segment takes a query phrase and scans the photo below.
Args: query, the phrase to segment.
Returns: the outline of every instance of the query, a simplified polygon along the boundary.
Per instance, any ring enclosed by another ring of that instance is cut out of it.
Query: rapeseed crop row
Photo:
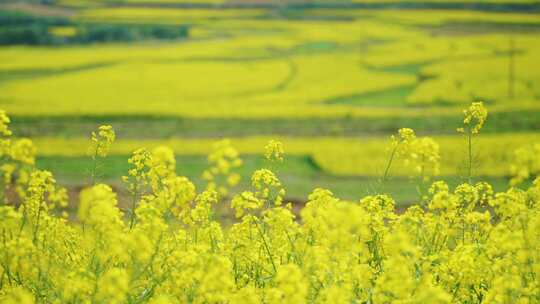
[[[412,165],[412,172],[420,176],[419,185],[429,183],[416,204],[399,215],[395,210],[395,201],[383,191],[354,201],[341,200],[325,189],[315,189],[297,214],[285,199],[286,187],[271,167],[287,160],[284,156],[287,146],[271,140],[263,150],[269,166],[255,171],[251,177],[251,188],[228,197],[227,189],[238,182],[237,169],[242,163],[238,152],[227,140],[216,144],[208,158],[209,167],[205,174],[207,186],[199,190],[185,177],[176,175],[174,151],[164,146],[151,150],[137,148],[128,161],[131,167],[123,178],[130,200],[128,206],[119,206],[114,189],[94,179],[81,193],[75,222],[66,220],[67,192],[55,182],[52,173],[35,168],[35,148],[30,140],[13,138],[9,126],[9,119],[3,111],[0,116],[2,188],[0,260],[0,298],[3,303],[430,303],[540,303],[540,245],[540,182],[537,177],[528,188],[515,187],[539,174],[537,150],[519,150],[512,185],[507,191],[496,193],[487,182],[465,182],[452,190],[444,181],[434,181],[440,161],[437,142],[431,138],[417,137],[412,129],[402,128],[390,141],[391,154],[380,183],[384,184],[398,161],[405,160]],[[91,137],[89,153],[94,161],[107,156],[116,143],[116,135],[112,126],[101,126]],[[466,110],[463,122],[464,146],[479,135],[488,113],[480,102]],[[214,207],[227,203],[235,212],[236,221],[227,229],[214,219]]]

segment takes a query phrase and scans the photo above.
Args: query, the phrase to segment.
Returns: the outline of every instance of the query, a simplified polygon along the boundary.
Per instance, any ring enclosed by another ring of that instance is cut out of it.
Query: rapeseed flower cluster
[[[4,137],[6,137],[12,135],[11,129],[10,131],[9,128],[10,119],[4,110],[0,110],[0,134]]]
[[[222,196],[228,195],[230,187],[236,186],[240,181],[241,177],[235,170],[242,165],[242,161],[237,150],[232,145],[229,139],[225,139],[214,143],[213,150],[208,156],[209,169],[204,171],[202,177],[208,182],[207,187],[210,190],[215,190]]]
[[[92,166],[90,175],[91,179],[91,184],[95,184],[98,176],[98,159],[106,157],[108,155],[110,148],[112,144],[116,139],[116,135],[112,126],[108,125],[103,125],[98,128],[98,130],[91,133],[91,145],[89,148],[88,153],[92,159]]]
[[[411,175],[419,176],[421,181],[429,181],[431,177],[436,176],[440,173],[440,148],[437,142],[432,137],[417,137],[415,131],[409,128],[402,128],[398,130],[398,135],[391,135],[391,155],[383,176],[383,181],[388,177],[392,163],[397,158],[402,159],[405,166],[413,168],[413,172]]]
[[[483,102],[473,102],[467,109],[463,111],[465,117],[463,121],[464,127],[458,128],[458,132],[463,133],[467,131],[473,134],[478,134],[480,130],[483,126],[487,118],[488,113],[486,108],[484,107]]]
[[[540,176],[540,143],[536,143],[529,146],[521,147],[514,151],[514,156],[513,161],[510,167],[510,172],[512,176],[510,183],[513,186],[517,185],[535,176]]]
[[[463,127],[458,128],[457,130],[459,133],[463,133],[467,136],[468,158],[468,168],[467,172],[468,178],[468,182],[472,184],[473,172],[473,136],[478,135],[480,130],[483,126],[488,116],[488,110],[484,107],[483,102],[473,102],[467,109],[463,111],[464,117],[463,123]]]
[[[81,191],[75,219],[71,222],[57,214],[67,200],[66,192],[57,185],[52,173],[35,168],[35,164],[7,154],[1,163],[14,169],[4,171],[3,187],[19,189],[17,199],[3,197],[0,211],[0,303],[444,303],[540,303],[540,177],[527,188],[513,187],[497,194],[487,182],[467,183],[452,187],[443,181],[431,182],[422,205],[414,205],[401,212],[396,212],[396,201],[387,194],[375,194],[353,201],[339,199],[330,190],[317,188],[309,195],[303,208],[296,213],[285,200],[285,188],[278,175],[269,169],[256,169],[251,179],[251,188],[229,198],[219,193],[216,177],[229,175],[240,164],[239,157],[229,142],[220,142],[209,158],[209,186],[200,191],[185,177],[177,175],[174,153],[166,147],[136,150],[130,160],[131,167],[124,178],[131,198],[128,206],[120,205],[114,189],[102,183],[93,184]],[[403,129],[396,140],[399,155],[430,162],[438,161],[437,150],[430,141],[417,138],[411,130]],[[229,204],[236,212],[236,219],[229,228],[216,221],[214,211],[219,204]]]
[[[270,161],[274,161],[283,162],[284,157],[283,159],[284,151],[283,145],[280,141],[270,140],[266,146],[265,147],[265,152],[264,154],[266,159]]]
[[[100,157],[106,157],[112,144],[115,140],[116,136],[112,126],[108,125],[103,125],[98,128],[97,132],[93,131],[91,134],[91,138],[93,149],[91,149],[91,153],[94,153],[95,157],[99,156]]]

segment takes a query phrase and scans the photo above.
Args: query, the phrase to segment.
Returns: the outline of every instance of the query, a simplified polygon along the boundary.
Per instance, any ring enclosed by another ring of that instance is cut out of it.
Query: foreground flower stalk
[[[487,118],[488,113],[482,102],[473,102],[468,109],[463,111],[464,114],[463,127],[458,128],[457,131],[461,133],[465,133],[467,137],[468,157],[468,170],[467,179],[470,185],[472,181],[473,172],[472,174],[473,166],[473,149],[472,144],[473,136],[478,135],[485,122]]]

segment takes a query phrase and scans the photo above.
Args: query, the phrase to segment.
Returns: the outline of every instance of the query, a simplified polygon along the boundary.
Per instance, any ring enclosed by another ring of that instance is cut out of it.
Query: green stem
[[[468,128],[468,156],[469,160],[468,173],[468,183],[471,184],[472,184],[472,133],[470,128]]]
[[[93,165],[91,175],[91,184],[92,186],[95,185],[95,179],[97,167],[97,159],[99,146],[99,142],[96,146],[96,147],[93,157],[92,155]]]
[[[258,222],[256,222],[256,226],[258,230],[263,241],[263,244],[273,268],[275,274],[277,271],[277,269],[275,264],[270,250],[265,238],[262,230]]]
[[[130,224],[129,229],[131,230],[133,227],[135,220],[135,209],[137,197],[137,192],[138,192],[137,188],[138,188],[136,184],[135,183],[133,191],[131,208],[130,215]]]
[[[381,183],[384,183],[387,179],[389,171],[390,168],[396,153],[399,142],[393,149],[391,153],[390,158],[385,169],[384,174],[381,180]]]
[[[422,158],[421,173],[420,171],[419,181],[417,186],[417,190],[419,195],[420,202],[424,203],[424,199],[425,179],[425,155],[423,155]]]
[[[42,208],[39,206],[36,223],[35,226],[33,234],[33,242],[36,242],[37,238],[37,236],[39,229],[41,213]]]

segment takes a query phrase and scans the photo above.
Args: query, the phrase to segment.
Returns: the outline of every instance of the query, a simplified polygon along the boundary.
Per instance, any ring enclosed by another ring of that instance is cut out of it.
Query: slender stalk
[[[129,229],[131,230],[133,227],[135,220],[135,209],[137,197],[138,188],[136,183],[133,190],[130,214],[130,224]]]
[[[37,218],[35,226],[33,233],[33,242],[36,242],[37,238],[37,236],[39,229],[41,215],[41,211],[42,209],[40,205],[38,207],[38,211]]]
[[[381,180],[381,183],[384,183],[387,179],[389,171],[390,168],[396,153],[399,143],[398,143],[393,149],[391,153],[390,158],[385,169],[383,176]]]
[[[462,219],[462,244],[465,245],[465,233],[466,229],[465,225],[465,221],[466,220]]]
[[[3,182],[6,180],[3,178],[1,179],[0,180],[0,204],[7,205],[8,205],[7,191],[8,191],[9,182],[7,183]],[[5,156],[2,156],[0,160],[0,164],[2,165],[7,162]]]
[[[270,250],[265,238],[262,230],[258,222],[256,222],[256,226],[258,230],[263,241],[263,244],[273,268],[275,274],[277,271],[277,269],[275,264]]]
[[[469,161],[468,168],[468,183],[471,184],[472,184],[472,161],[473,163],[472,156],[472,133],[471,128],[468,128],[468,157]]]
[[[7,196],[5,195],[7,191],[7,184],[5,183],[3,177],[0,181],[0,204],[5,205],[7,205]]]
[[[7,196],[5,195],[7,187],[3,182],[1,182],[0,187],[0,204],[2,205],[6,205],[8,204],[7,200]]]
[[[420,202],[424,203],[424,196],[425,190],[424,192],[425,186],[425,170],[426,172],[425,165],[425,154],[424,156],[423,154],[421,164],[422,162],[421,168],[417,189],[419,196]]]
[[[93,157],[92,155],[93,165],[91,173],[91,184],[92,186],[95,185],[96,175],[97,165],[97,161],[99,146],[99,142],[96,146],[96,147]]]

